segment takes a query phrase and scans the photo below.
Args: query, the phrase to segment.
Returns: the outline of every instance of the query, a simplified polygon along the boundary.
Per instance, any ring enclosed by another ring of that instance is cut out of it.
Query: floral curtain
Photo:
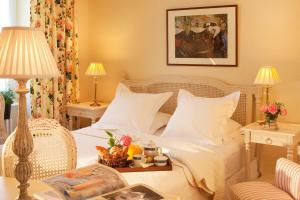
[[[31,0],[31,6],[30,10],[31,18],[31,26],[39,29],[44,32],[51,50],[57,62],[57,65],[61,74],[57,79],[32,79],[31,82],[30,92],[31,96],[31,108],[33,117],[44,117],[57,119],[61,124],[66,125],[67,116],[66,113],[65,105],[70,102],[77,102],[79,97],[78,65],[77,37],[78,38],[76,27],[75,6],[75,0]]]

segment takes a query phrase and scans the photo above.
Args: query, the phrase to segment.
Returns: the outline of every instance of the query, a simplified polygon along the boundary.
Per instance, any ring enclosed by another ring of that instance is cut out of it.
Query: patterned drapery
[[[32,79],[31,82],[30,92],[31,96],[31,108],[33,117],[44,117],[57,119],[61,124],[66,125],[66,112],[65,105],[69,102],[76,102],[79,97],[78,63],[78,58],[77,41],[78,37],[76,28],[75,5],[75,0],[31,0],[30,15],[31,13],[31,26],[40,29],[44,32],[51,50],[57,62],[57,65],[61,74],[58,79]]]

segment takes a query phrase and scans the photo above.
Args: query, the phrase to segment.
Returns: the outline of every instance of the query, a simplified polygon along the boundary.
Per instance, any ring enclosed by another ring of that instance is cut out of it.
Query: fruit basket
[[[114,168],[121,168],[128,167],[129,164],[127,160],[128,156],[125,156],[121,158],[109,159],[101,158],[103,157],[99,155],[98,158],[98,162],[101,164]]]

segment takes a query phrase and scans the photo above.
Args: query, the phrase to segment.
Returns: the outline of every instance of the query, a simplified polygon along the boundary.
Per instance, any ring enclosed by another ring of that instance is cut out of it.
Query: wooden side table
[[[254,143],[266,145],[271,145],[283,147],[287,148],[287,159],[289,159],[297,162],[297,147],[300,142],[300,124],[278,123],[279,130],[271,130],[265,129],[256,122],[243,127],[241,130],[244,136],[244,139],[246,151],[246,173],[248,178],[250,176],[250,172],[249,168],[251,159],[251,143]],[[260,160],[259,161],[260,164]]]
[[[80,117],[87,118],[91,119],[91,122],[94,123],[97,121],[95,120],[99,118],[102,116],[108,105],[108,103],[101,103],[101,105],[99,106],[91,106],[89,105],[93,102],[82,102],[84,103],[73,104],[69,104],[66,106],[67,110],[67,112],[70,118],[69,123],[69,129],[72,130],[73,130],[73,117],[77,116],[77,128],[79,128],[80,124]]]

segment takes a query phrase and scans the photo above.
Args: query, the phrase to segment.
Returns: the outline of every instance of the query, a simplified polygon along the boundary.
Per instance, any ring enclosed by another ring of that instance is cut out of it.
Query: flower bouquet
[[[271,104],[262,106],[261,110],[264,114],[265,118],[264,124],[267,128],[275,130],[278,129],[277,123],[277,119],[279,115],[286,116],[287,114],[287,110],[284,105],[285,104],[278,102],[276,102]]]
[[[108,148],[106,148],[102,146],[96,146],[97,151],[98,149],[99,157],[98,159],[99,163],[100,163],[113,168],[128,167],[129,163],[129,160],[131,160],[133,155],[135,154],[139,154],[143,151],[142,150],[139,146],[140,145],[134,144],[132,142],[132,138],[128,135],[124,135],[119,139],[110,132],[106,130],[106,134],[109,136],[108,141]]]

